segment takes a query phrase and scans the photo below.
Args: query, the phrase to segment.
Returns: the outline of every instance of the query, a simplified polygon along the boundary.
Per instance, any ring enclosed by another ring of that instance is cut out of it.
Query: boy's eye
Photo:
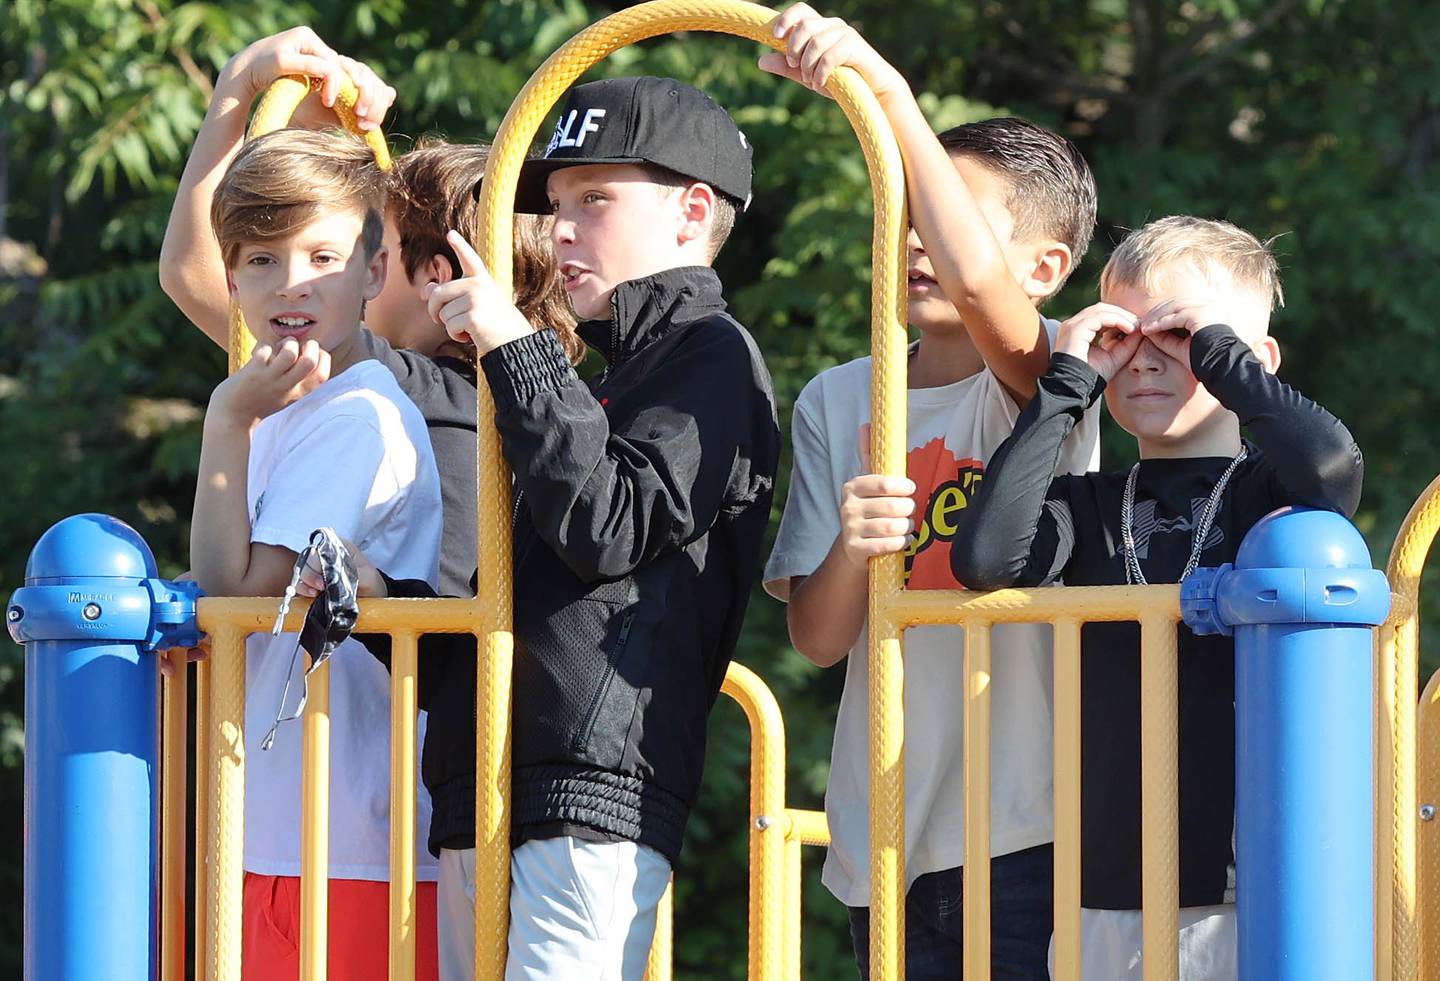
[[[605,200],[604,196],[597,192],[592,191],[585,194],[582,199],[582,203],[587,204],[599,203]]]
[[[269,264],[271,260],[270,256],[260,254],[250,256],[247,260],[247,265],[260,266]]]
[[[1166,332],[1172,337],[1178,340],[1184,340],[1190,338],[1190,332],[1182,328],[1172,328]]]

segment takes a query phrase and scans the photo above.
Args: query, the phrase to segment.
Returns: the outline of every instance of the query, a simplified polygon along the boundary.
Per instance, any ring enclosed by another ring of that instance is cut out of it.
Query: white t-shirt
[[[327,525],[355,544],[380,568],[397,577],[437,581],[442,515],[438,476],[424,419],[383,365],[366,359],[257,425],[252,437],[247,486],[253,541],[302,551],[314,529]],[[330,663],[330,877],[387,882],[389,869],[390,677],[386,668],[352,637],[334,651]],[[277,716],[297,634],[253,634],[247,640],[245,870],[261,875],[299,876],[300,866],[302,722],[286,721],[268,751],[259,747]],[[423,786],[417,786],[416,865],[418,880],[435,880],[438,866],[426,849],[431,807]],[[293,714],[303,691],[304,652],[296,659],[283,714]],[[421,712],[416,746],[423,744],[425,717]]]
[[[917,876],[963,865],[963,627],[930,626],[910,629],[904,638],[906,889]],[[907,588],[956,588],[948,560],[955,516],[977,492],[990,456],[1011,431],[1020,411],[997,378],[988,369],[943,387],[908,391],[907,474],[916,483],[916,541],[906,555]],[[1049,627],[1042,625],[1001,625],[993,628],[991,855],[1002,855],[1052,841],[1053,676]],[[786,508],[764,576],[767,591],[788,601],[790,577],[813,574],[837,540],[842,484],[860,474],[859,428],[870,421],[871,359],[863,358],[822,372],[805,387],[795,404],[792,425],[794,462]],[[868,685],[867,631],[863,630],[846,659],[846,675],[836,726],[825,806],[832,840],[821,877],[831,892],[849,907],[869,904]],[[1083,472],[1098,466],[1098,408],[1090,410],[1065,445],[1059,466],[1066,472]],[[1046,321],[1052,344],[1058,324]]]

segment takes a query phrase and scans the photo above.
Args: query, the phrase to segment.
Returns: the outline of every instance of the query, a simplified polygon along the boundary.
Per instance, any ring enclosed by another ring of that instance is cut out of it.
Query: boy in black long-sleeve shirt
[[[1011,435],[994,456],[979,499],[963,514],[951,554],[956,577],[972,589],[1043,585],[1062,579],[1068,586],[1179,581],[1199,564],[1214,566],[1233,559],[1243,536],[1262,516],[1284,505],[1318,506],[1352,516],[1360,497],[1363,467],[1359,449],[1341,421],[1276,378],[1280,350],[1268,333],[1269,312],[1281,295],[1276,264],[1265,245],[1228,223],[1178,217],[1155,222],[1129,235],[1113,254],[1102,277],[1102,300],[1061,327],[1051,368]],[[1136,623],[1094,623],[1082,632],[1082,947],[1085,979],[1141,977],[1139,631]],[[1179,787],[1181,979],[1234,979],[1234,641],[1220,636],[1198,637],[1182,626],[1179,633]],[[1125,472],[1054,477],[1061,442],[1103,390],[1112,416],[1138,440],[1140,461]]]

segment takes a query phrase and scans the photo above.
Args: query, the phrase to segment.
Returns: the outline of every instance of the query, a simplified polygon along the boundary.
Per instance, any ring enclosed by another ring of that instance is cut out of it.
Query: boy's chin
[[[955,308],[947,300],[927,298],[919,301],[912,301],[907,307],[907,318],[909,325],[923,332],[941,334],[965,331],[964,324]]]

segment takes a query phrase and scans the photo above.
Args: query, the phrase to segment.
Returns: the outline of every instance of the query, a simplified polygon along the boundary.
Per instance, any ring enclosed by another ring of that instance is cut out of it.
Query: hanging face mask
[[[313,558],[321,573],[325,588],[312,602],[293,651],[276,719],[261,744],[262,751],[272,746],[280,724],[301,718],[308,696],[309,675],[326,662],[334,651],[350,634],[358,617],[358,576],[354,562],[340,537],[330,527],[313,531],[309,544],[297,557],[290,582],[283,595],[271,635],[280,635],[303,570]],[[312,662],[302,678],[303,688],[300,700],[293,713],[285,716],[284,708],[295,669],[295,663],[302,648],[311,656]]]

